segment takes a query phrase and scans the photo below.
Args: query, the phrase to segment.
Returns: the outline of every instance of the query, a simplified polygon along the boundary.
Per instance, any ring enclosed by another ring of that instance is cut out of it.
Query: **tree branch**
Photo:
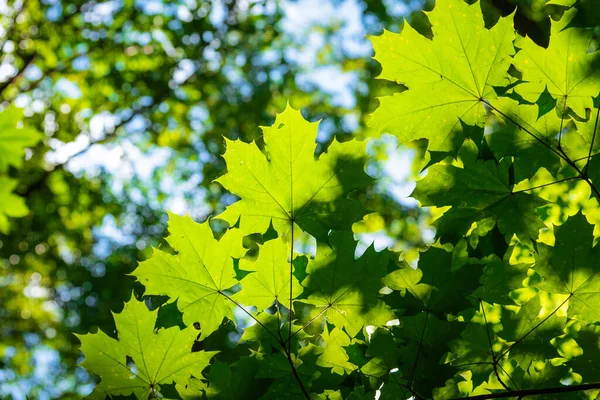
[[[600,389],[600,383],[592,383],[590,384],[586,384],[540,389],[528,389],[509,392],[495,393],[486,394],[468,397],[469,400],[483,400],[503,398],[514,397],[523,398],[529,396],[564,393],[576,392],[596,389]],[[451,399],[456,400],[464,399],[465,397]]]
[[[30,54],[24,57],[23,56],[24,64],[20,70],[13,76],[11,78],[4,82],[0,83],[0,95],[2,95],[6,89],[18,79],[34,60],[35,58],[35,54]]]
[[[90,142],[89,145],[72,155],[66,160],[53,166],[52,170],[45,170],[39,178],[29,186],[27,188],[21,195],[26,197],[40,188],[49,176],[54,172],[64,169],[71,160],[87,152],[93,145],[106,143],[107,142],[115,137],[118,130],[133,119],[137,115],[146,111],[156,106],[159,103],[154,103],[151,105],[142,107],[138,110],[133,112],[130,116],[122,120],[117,124],[116,124],[112,133],[106,134],[104,138],[93,142]]]

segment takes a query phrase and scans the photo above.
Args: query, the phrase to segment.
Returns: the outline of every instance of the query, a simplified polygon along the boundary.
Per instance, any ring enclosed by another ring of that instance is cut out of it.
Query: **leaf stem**
[[[553,182],[544,184],[526,189],[518,190],[511,193],[515,194],[528,191],[537,189],[545,187],[575,179],[582,179],[582,177],[578,176],[574,176],[576,177],[571,177],[563,179]]]
[[[291,356],[292,319],[293,295],[293,271],[294,249],[294,218],[292,214],[291,221],[291,232],[290,255],[290,267],[289,280],[290,284],[289,289],[290,289],[289,296],[289,321],[288,338],[285,342],[281,337],[281,344],[290,365],[293,374],[303,394],[307,400],[310,400],[310,396],[303,383],[302,382]],[[286,346],[286,341],[287,343],[287,349]]]
[[[316,315],[316,316],[312,318],[305,324],[300,328],[288,337],[288,340],[291,340],[294,336],[314,322],[317,319],[332,306],[328,305]]]
[[[489,327],[483,303],[481,299],[479,301],[485,324],[486,332],[490,349],[490,351],[492,358],[492,364],[495,375],[498,381],[503,387],[506,391],[512,391],[512,389],[505,384],[501,379],[497,369],[498,365],[498,362],[494,353],[491,338],[489,331]]]
[[[572,296],[572,294],[571,294],[553,311],[534,327],[531,329],[524,335],[519,339],[516,341],[505,350],[500,356],[500,358],[504,357],[509,351],[522,341],[536,329],[540,326],[556,313]]]
[[[416,369],[422,346],[422,343],[424,339],[426,329],[429,316],[429,310],[427,310],[424,324],[420,339],[419,339],[417,352],[411,373],[408,383],[409,391],[410,389],[412,393],[412,385],[414,380],[414,376],[416,372]]]
[[[531,136],[549,150],[551,151],[561,158],[567,161],[562,153],[555,149],[549,144],[544,141],[534,134],[531,131],[524,127],[512,118],[503,112],[498,109],[488,102],[484,100],[484,103],[504,117],[515,125],[522,130]]]
[[[292,218],[291,223],[292,224],[291,231],[290,256],[289,289],[289,319],[288,342],[288,352],[291,353],[291,346],[292,324],[292,318],[293,296],[293,270],[294,248],[294,221]]]
[[[247,310],[238,302],[226,294],[220,291],[218,292],[238,307],[254,320],[257,324],[263,328],[272,336],[276,339],[279,344],[283,345],[283,344],[279,338],[272,332],[259,320],[251,313]]]
[[[564,103],[563,110],[561,114],[561,119],[559,132],[558,149],[561,150],[562,148],[561,142],[562,136],[563,127],[564,121],[564,114],[566,110],[567,100],[567,95],[565,95],[564,98]]]
[[[526,128],[517,122],[512,118],[503,112],[498,109],[488,102],[484,100],[484,103],[514,124],[539,142],[545,147],[557,155],[562,159],[577,172],[582,179],[586,181],[600,202],[600,192],[596,186],[589,180],[587,176],[564,152],[559,146],[558,150],[554,148],[549,144],[545,142]]]
[[[600,105],[599,105],[595,122],[593,135],[592,138],[590,145],[586,166],[585,166],[584,170],[587,176],[587,172],[589,163],[592,156],[592,152],[595,139],[597,131],[598,123],[598,121],[600,117]]]

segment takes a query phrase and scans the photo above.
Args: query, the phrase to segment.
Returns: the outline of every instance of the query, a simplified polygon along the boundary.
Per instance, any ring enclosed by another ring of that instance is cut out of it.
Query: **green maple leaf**
[[[349,357],[344,348],[350,346],[352,340],[344,331],[334,327],[330,332],[326,326],[321,336],[321,337],[325,344],[323,352],[319,356],[317,360],[317,365],[329,368],[331,368],[333,372],[340,375],[349,374],[358,368],[349,361]]]
[[[29,127],[18,127],[23,120],[23,111],[14,107],[12,107],[3,111],[0,115],[0,172],[5,171],[10,166],[17,168],[21,167],[23,161],[25,148],[33,146],[39,142],[42,137],[40,133]]]
[[[0,176],[0,233],[8,234],[10,225],[8,218],[11,217],[16,218],[26,216],[29,211],[23,198],[12,193],[18,184],[18,181],[8,178],[4,176]]]
[[[371,357],[367,363],[359,370],[369,376],[379,377],[390,374],[390,371],[397,367],[400,356],[400,352],[392,334],[386,329],[378,328],[371,336],[369,342],[369,347],[366,353],[366,357]]]
[[[524,288],[523,283],[527,276],[528,264],[523,264],[511,265],[497,258],[486,265],[480,279],[481,286],[471,296],[479,301],[484,301],[490,304],[515,305],[515,299],[519,297],[519,291],[535,294],[535,289],[529,288]]]
[[[236,305],[225,292],[237,284],[232,258],[241,258],[244,253],[240,231],[229,231],[219,240],[215,239],[208,222],[198,224],[188,216],[182,217],[169,213],[169,235],[166,240],[178,254],[174,255],[155,248],[151,258],[140,263],[137,269],[132,273],[146,288],[148,294],[165,295],[177,300],[177,306],[183,313],[183,320],[186,325],[191,325],[195,322],[200,322],[203,336],[207,336],[218,328],[224,317],[234,320],[233,311]]]
[[[121,313],[114,315],[119,340],[110,337],[100,330],[94,334],[78,335],[85,358],[83,366],[100,377],[101,381],[95,388],[90,398],[103,399],[107,396],[132,395],[139,399],[147,399],[149,395],[156,396],[160,391],[161,385],[175,383],[185,383],[193,375],[199,376],[202,370],[209,365],[209,361],[218,352],[210,351],[191,352],[191,348],[199,332],[192,326],[182,330],[176,327],[154,331],[158,310],[152,312],[148,310],[145,304],[132,298]],[[127,362],[128,357],[133,361],[134,367]]]
[[[521,49],[514,57],[514,64],[522,73],[524,82],[516,86],[515,91],[528,101],[535,102],[546,89],[558,101],[557,106],[561,110],[568,107],[581,117],[586,117],[585,109],[593,107],[593,97],[597,96],[600,91],[600,53],[596,52],[591,53],[587,52],[593,35],[591,30],[575,28],[565,29],[571,20],[575,12],[574,10],[567,13],[560,21],[552,23],[550,44],[547,49],[540,47],[528,38],[523,38],[515,44]]]
[[[429,311],[442,314],[461,311],[469,307],[470,303],[465,296],[471,292],[477,287],[482,269],[482,265],[466,265],[456,271],[452,271],[452,253],[437,247],[430,247],[426,252],[421,253],[417,269],[405,265],[387,275],[383,281],[390,288],[397,291],[404,291],[410,295],[404,295],[400,305],[408,313],[414,314],[416,312]]]
[[[600,302],[600,278],[598,265],[600,261],[600,245],[593,246],[593,225],[589,224],[584,216],[580,213],[568,219],[563,225],[555,228],[555,234],[556,242],[554,247],[541,243],[538,248],[539,252],[533,267],[538,274],[542,276],[542,280],[536,287],[554,294],[561,294],[566,296],[564,301],[568,308],[567,315],[570,319],[577,315],[579,319],[589,323],[600,321],[600,311],[597,306]]]
[[[273,383],[269,386],[268,392],[260,398],[265,400],[274,399],[302,400],[307,399],[303,394],[299,385],[295,377],[289,361],[283,354],[279,353],[268,356],[260,361],[262,361],[259,369],[256,374],[256,378],[266,378],[273,379]],[[292,361],[296,369],[297,373],[305,388],[309,390],[312,382],[320,376],[320,373],[315,366],[308,363],[304,363],[300,357],[294,357]]]
[[[322,312],[330,323],[339,328],[344,328],[352,338],[367,324],[382,325],[393,318],[393,314],[379,298],[378,291],[383,286],[381,280],[386,273],[387,267],[390,261],[388,254],[384,251],[377,253],[371,245],[360,258],[355,259],[354,255],[356,246],[352,233],[346,232],[332,232],[329,237],[331,247],[324,244],[318,243],[317,250],[317,256],[313,261],[309,261],[306,271],[309,276],[302,282],[303,286],[309,290],[310,294],[306,302],[313,305]]]
[[[537,196],[522,192],[513,192],[509,184],[509,169],[511,165],[510,159],[504,158],[497,164],[492,161],[483,161],[479,160],[462,168],[449,165],[436,165],[429,168],[427,176],[417,184],[416,188],[411,196],[419,200],[422,206],[453,206],[454,211],[445,218],[441,217],[437,224],[446,224],[445,233],[449,230],[448,226],[457,228],[462,232],[466,232],[473,222],[489,226],[488,230],[497,224],[500,231],[509,239],[515,234],[522,240],[537,239],[539,229],[546,227],[536,212],[537,208],[548,203]]]
[[[493,372],[493,355],[496,354],[490,346],[490,342],[495,345],[494,334],[499,328],[492,325],[488,326],[482,313],[483,303],[476,315],[478,318],[469,322],[461,333],[459,337],[451,341],[449,345],[452,352],[452,358],[449,364],[461,371],[467,370],[471,372],[474,385],[478,385],[487,380]]]
[[[460,121],[470,125],[483,126],[486,114],[484,103],[497,98],[493,86],[504,86],[510,83],[507,72],[514,52],[513,43],[514,35],[511,20],[507,18],[501,19],[491,30],[485,29],[483,17],[477,5],[468,5],[461,0],[438,0],[433,11],[428,14],[434,35],[432,40],[425,38],[406,22],[400,35],[385,31],[382,36],[371,38],[376,53],[375,58],[382,66],[381,78],[407,85],[409,90],[387,97],[380,98],[380,105],[369,122],[379,133],[392,133],[398,137],[400,143],[406,143],[416,139],[425,138],[429,140],[429,149],[436,151],[456,151],[465,138]]]
[[[255,317],[257,324],[245,328],[240,340],[243,342],[255,342],[259,344],[258,351],[268,354],[281,348],[280,339],[287,340],[289,332],[289,324],[281,325],[281,317],[277,315],[273,315],[266,312],[263,312],[256,315]],[[301,339],[303,336],[303,332],[297,332],[297,339]],[[295,341],[291,343],[295,345]]]
[[[350,230],[353,223],[361,219],[367,211],[360,204],[347,198],[350,192],[366,186],[372,179],[363,171],[366,159],[365,142],[353,141],[342,143],[335,141],[328,147],[327,152],[315,159],[314,152],[318,123],[311,123],[305,120],[300,113],[289,106],[279,115],[271,127],[262,127],[265,146],[264,154],[254,143],[249,144],[238,141],[226,141],[227,150],[224,155],[228,172],[216,180],[228,190],[241,198],[218,216],[233,226],[239,221],[239,231],[245,234],[266,232],[271,222],[279,235],[287,235],[293,227],[297,227],[325,242],[330,229]]]
[[[275,300],[285,305],[290,300],[290,277],[292,280],[292,288],[291,299],[295,298],[302,293],[302,287],[294,276],[290,276],[290,252],[287,245],[283,241],[276,239],[267,242],[260,247],[258,259],[254,262],[244,259],[240,260],[239,267],[243,271],[252,271],[241,280],[242,286],[242,290],[234,295],[235,299],[246,305],[254,305],[261,311],[271,306]]]
[[[230,365],[222,362],[216,362],[210,366],[208,374],[208,383],[194,378],[190,379],[187,385],[178,385],[177,390],[184,400],[198,400],[206,398],[212,400],[244,400],[255,394],[257,386],[254,379],[259,363],[254,357],[243,357],[238,361]],[[204,391],[206,397],[202,396]]]
[[[582,327],[577,333],[575,339],[583,350],[583,354],[572,359],[568,364],[570,366],[577,372],[582,375],[584,382],[597,382],[600,375],[600,365],[597,361],[600,357],[600,324],[592,324]]]
[[[428,312],[422,312],[413,316],[406,316],[400,317],[400,327],[394,331],[397,338],[404,342],[400,348],[399,355],[401,361],[398,367],[406,384],[423,396],[429,397],[434,387],[444,386],[446,380],[450,379],[456,372],[454,368],[442,362],[444,356],[449,350],[448,344],[460,333],[458,324],[443,320]]]
[[[600,186],[600,156],[595,156],[597,157],[592,158],[589,163],[587,167],[587,170],[588,174],[592,181],[596,186]]]
[[[557,173],[560,166],[560,157],[546,146],[556,146],[555,139],[561,130],[567,127],[567,124],[562,122],[555,112],[549,112],[540,117],[538,105],[520,104],[509,98],[500,98],[495,101],[495,106],[502,110],[502,114],[496,113],[501,123],[497,126],[492,134],[486,136],[486,140],[495,157],[499,160],[508,156],[514,157],[515,183],[531,178],[539,169],[543,167],[553,174]]]
[[[514,374],[513,377],[520,388],[525,389],[533,389],[549,387],[556,387],[561,385],[561,381],[566,377],[567,377],[569,372],[567,367],[563,365],[554,366],[549,362],[544,362],[538,361],[529,365],[524,374]],[[545,395],[544,397],[551,400],[570,399],[578,399],[587,398],[581,393],[572,393],[574,394],[564,393],[559,394],[557,393]]]
[[[539,296],[536,296],[520,307],[519,312],[504,310],[502,320],[503,330],[499,335],[507,341],[515,343],[508,353],[510,358],[516,360],[524,371],[534,361],[544,361],[553,358],[557,356],[556,350],[550,343],[552,339],[562,334],[567,320],[564,316],[558,316],[555,312],[548,316],[548,312],[542,313],[542,306]]]

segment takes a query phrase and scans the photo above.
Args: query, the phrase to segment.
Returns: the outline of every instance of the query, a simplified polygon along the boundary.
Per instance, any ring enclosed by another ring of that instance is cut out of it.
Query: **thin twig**
[[[588,159],[588,156],[583,156],[585,157],[581,157],[572,161],[577,162],[587,159]],[[599,155],[600,155],[600,151],[599,153],[591,154],[590,159],[595,157]]]
[[[529,396],[564,393],[576,392],[596,389],[600,389],[600,383],[589,383],[591,384],[586,384],[567,386],[538,389],[528,389],[516,391],[499,393],[492,393],[468,397],[469,400],[483,400],[513,397],[523,398]],[[464,397],[459,397],[451,400],[457,400],[464,399]]]

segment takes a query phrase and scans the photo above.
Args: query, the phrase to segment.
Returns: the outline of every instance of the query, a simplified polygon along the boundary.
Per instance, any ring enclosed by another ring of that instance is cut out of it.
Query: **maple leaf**
[[[383,281],[390,288],[397,291],[404,291],[402,305],[408,315],[428,311],[441,314],[456,312],[471,305],[465,296],[476,288],[483,268],[481,265],[470,265],[464,266],[456,271],[452,271],[452,253],[437,247],[430,247],[427,252],[421,253],[417,269],[404,265],[387,275]]]
[[[254,305],[261,311],[271,306],[275,300],[285,304],[291,298],[293,299],[302,293],[302,287],[294,275],[290,275],[290,261],[288,260],[290,253],[286,244],[278,238],[267,242],[260,247],[258,259],[253,262],[246,259],[240,260],[239,268],[244,271],[251,272],[241,280],[242,290],[233,296],[237,300],[246,305]],[[290,279],[292,279],[292,293],[290,293]]]
[[[515,234],[522,240],[537,239],[539,229],[546,227],[536,213],[537,208],[547,204],[546,201],[534,195],[523,192],[512,192],[509,183],[509,170],[511,163],[510,158],[504,158],[497,164],[493,161],[483,161],[479,160],[462,168],[450,165],[435,165],[429,168],[427,176],[419,182],[415,190],[411,196],[419,200],[422,206],[454,206],[452,213],[437,223],[451,224],[453,226],[459,225],[461,231],[466,232],[473,222],[490,225],[488,230],[497,224],[500,231],[509,239]]]
[[[209,365],[209,361],[218,352],[214,351],[191,352],[191,348],[199,332],[192,327],[181,330],[177,327],[155,330],[155,326],[158,310],[150,312],[143,302],[139,302],[132,297],[120,314],[113,314],[119,339],[112,338],[101,331],[93,334],[77,335],[81,343],[81,349],[86,357],[81,365],[102,379],[88,398],[104,399],[106,396],[129,395],[133,394],[137,399],[146,399],[150,396],[156,397],[163,385],[186,382],[193,375],[199,376],[202,370]],[[128,362],[128,357],[133,361],[133,365]]]
[[[230,365],[217,361],[211,365],[208,374],[208,383],[199,379],[191,378],[186,385],[179,385],[178,392],[184,400],[194,400],[203,399],[203,393],[205,393],[206,398],[212,400],[244,400],[256,392],[255,377],[259,362],[253,357],[243,357],[238,361]]]
[[[540,108],[537,104],[521,104],[509,98],[499,98],[493,104],[503,112],[494,112],[500,121],[492,133],[484,137],[497,160],[510,156],[514,157],[515,182],[519,182],[525,179],[530,179],[541,167],[545,168],[553,174],[557,173],[560,167],[560,155],[547,147],[557,145],[556,139],[562,130],[568,127],[555,112],[549,112],[539,117]]]
[[[393,314],[379,298],[378,291],[382,286],[381,279],[385,275],[388,264],[390,260],[385,251],[378,253],[370,246],[358,260],[354,256],[356,244],[351,233],[347,232],[332,232],[329,238],[330,246],[318,243],[316,259],[309,261],[306,271],[309,276],[302,282],[303,286],[309,290],[310,294],[305,302],[313,305],[326,316],[327,321],[339,328],[343,327],[350,336],[354,337],[367,323],[375,325],[384,324],[393,318]]]
[[[9,225],[8,217],[24,217],[29,211],[23,198],[14,194],[13,191],[18,185],[18,181],[2,176],[0,176],[0,232],[8,235]]]
[[[541,301],[539,296],[535,296],[519,308],[518,312],[514,312],[505,310],[504,314],[502,318],[503,330],[499,334],[503,339],[514,343],[508,352],[510,358],[515,359],[525,371],[533,361],[544,361],[553,358],[557,356],[556,350],[550,343],[552,339],[562,334],[562,330],[566,323],[566,318],[550,311],[543,310]]]
[[[350,346],[352,340],[344,331],[334,327],[330,332],[325,326],[325,329],[321,336],[325,344],[325,347],[323,351],[319,356],[317,360],[317,365],[331,368],[334,373],[341,375],[354,371],[357,367],[349,361],[349,357],[344,348]]]
[[[207,336],[218,328],[224,317],[234,320],[233,309],[237,306],[225,292],[237,284],[232,258],[241,258],[246,250],[242,246],[242,237],[239,231],[229,231],[219,240],[215,239],[208,221],[201,224],[195,222],[188,216],[182,217],[169,213],[169,235],[166,240],[177,253],[173,255],[156,248],[151,258],[140,263],[137,269],[132,273],[146,288],[148,294],[165,295],[177,300],[177,306],[183,313],[183,322],[190,326],[195,322],[200,322],[203,336]]]
[[[514,50],[513,46],[514,32],[510,19],[502,19],[490,30],[486,29],[481,13],[476,5],[468,5],[463,1],[438,0],[433,11],[428,13],[434,35],[432,41],[420,35],[409,23],[405,23],[403,30],[399,35],[386,31],[382,36],[371,38],[376,53],[375,58],[382,66],[382,72],[379,78],[397,82],[406,85],[410,90],[380,99],[380,105],[368,123],[380,133],[392,133],[398,137],[401,144],[422,138],[429,139],[428,149],[434,151],[456,151],[465,138],[460,121],[470,125],[484,126],[486,112],[483,104],[497,97],[493,86],[505,86],[509,84],[508,70]]]
[[[520,51],[514,56],[514,64],[521,72],[523,82],[515,87],[515,91],[528,101],[536,102],[542,93],[547,89],[551,96],[558,100],[557,107],[563,111],[568,107],[581,117],[586,117],[585,109],[593,107],[593,97],[597,96],[600,91],[600,52],[588,53],[592,32],[588,29],[575,28],[565,29],[575,14],[575,9],[565,15],[560,21],[552,23],[550,44],[546,50],[527,38],[515,42]]]
[[[555,228],[556,245],[552,247],[542,243],[539,244],[539,251],[533,269],[544,278],[536,287],[554,294],[560,294],[565,296],[564,302],[568,308],[567,315],[570,319],[576,316],[583,321],[589,323],[600,322],[600,311],[597,306],[600,301],[600,271],[597,266],[600,261],[600,245],[593,246],[593,226],[587,222],[585,217],[580,213],[568,219],[563,225]]]
[[[286,236],[294,226],[325,242],[330,229],[350,229],[353,223],[361,219],[367,212],[360,203],[348,199],[346,195],[355,190],[364,187],[373,180],[363,171],[366,160],[365,142],[353,141],[341,143],[334,140],[325,153],[315,159],[314,152],[318,123],[307,122],[299,112],[288,105],[282,114],[278,114],[274,124],[269,127],[262,127],[265,146],[264,153],[254,144],[226,140],[227,149],[224,155],[228,173],[217,179],[225,188],[241,198],[218,216],[233,226],[239,221],[239,232],[246,234],[267,232],[270,222],[280,235]]]
[[[24,148],[33,146],[40,141],[42,135],[33,129],[28,127],[19,127],[23,120],[23,111],[15,107],[11,107],[0,113],[0,172],[5,171],[9,165],[19,169],[23,163],[24,155]]]

